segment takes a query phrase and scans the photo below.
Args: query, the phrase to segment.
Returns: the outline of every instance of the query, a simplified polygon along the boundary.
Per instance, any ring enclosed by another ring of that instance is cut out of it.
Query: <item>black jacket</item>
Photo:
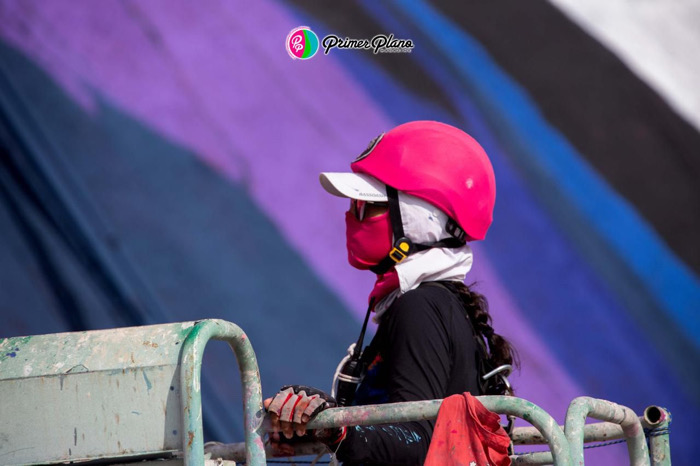
[[[424,283],[416,289],[405,293],[393,303],[382,318],[375,336],[363,355],[368,365],[367,372],[358,389],[355,403],[360,405],[393,402],[439,399],[468,391],[475,395],[480,394],[478,380],[478,362],[481,356],[472,326],[458,297],[445,287],[434,283]],[[422,421],[379,426],[349,427],[347,435],[337,451],[337,458],[347,464],[399,464],[403,465],[422,464],[426,456],[435,422]]]

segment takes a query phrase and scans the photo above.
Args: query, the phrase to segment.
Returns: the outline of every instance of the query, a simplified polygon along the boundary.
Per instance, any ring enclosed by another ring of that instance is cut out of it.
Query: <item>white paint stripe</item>
[[[696,127],[700,129],[700,53],[700,3],[696,0],[645,1],[631,0],[586,0],[549,0],[575,22],[614,53],[634,72],[667,101],[679,114]]]

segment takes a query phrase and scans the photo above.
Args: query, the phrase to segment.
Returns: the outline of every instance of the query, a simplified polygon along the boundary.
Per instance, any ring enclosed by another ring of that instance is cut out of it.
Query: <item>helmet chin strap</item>
[[[414,244],[409,238],[405,236],[402,221],[398,192],[395,188],[386,184],[386,189],[389,208],[389,214],[394,240],[393,246],[390,252],[377,265],[370,267],[371,271],[378,275],[386,273],[393,267],[404,260],[413,253],[433,248],[458,248],[464,246],[466,236],[463,230],[450,218],[445,226],[446,230],[453,237],[441,240],[431,244]]]

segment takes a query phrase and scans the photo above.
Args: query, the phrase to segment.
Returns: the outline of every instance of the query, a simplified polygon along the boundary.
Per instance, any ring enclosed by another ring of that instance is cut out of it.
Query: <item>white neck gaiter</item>
[[[378,322],[382,315],[398,297],[407,292],[418,287],[421,283],[431,281],[454,281],[463,282],[472,265],[473,255],[470,247],[466,244],[459,248],[433,248],[410,255],[403,261],[395,266],[399,279],[399,288],[392,292],[375,305],[375,322]],[[444,229],[449,217],[443,212],[429,203],[414,196],[399,192],[399,198],[404,234],[416,244],[431,244],[452,236]]]

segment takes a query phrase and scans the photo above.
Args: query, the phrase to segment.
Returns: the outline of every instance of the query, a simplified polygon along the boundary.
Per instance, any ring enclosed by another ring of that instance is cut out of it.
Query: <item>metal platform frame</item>
[[[248,465],[266,465],[266,454],[263,438],[269,427],[262,405],[262,392],[257,361],[251,343],[241,328],[229,322],[214,319],[195,322],[0,339],[0,420],[0,464],[59,464],[81,462],[117,465],[138,459],[159,459],[157,465],[183,464],[187,466],[224,465],[244,457]],[[516,416],[532,424],[532,428],[516,428],[513,437],[516,444],[547,443],[550,451],[513,456],[513,464],[583,465],[584,443],[621,438],[626,439],[631,465],[671,465],[668,432],[670,416],[663,408],[650,406],[641,418],[628,408],[611,402],[585,397],[576,398],[569,407],[563,429],[550,415],[533,403],[517,397],[482,396],[478,398],[486,408],[496,413]],[[204,456],[200,378],[204,348],[210,340],[222,340],[230,345],[238,362],[243,392],[245,443],[237,445],[220,445],[208,449],[210,455]],[[327,409],[310,422],[309,428],[325,428],[346,425],[372,425],[436,418],[442,400]],[[19,429],[7,419],[20,419],[24,428]],[[650,436],[648,449],[645,428],[660,435]],[[586,424],[588,416],[605,422]],[[209,459],[213,452],[222,459]]]

